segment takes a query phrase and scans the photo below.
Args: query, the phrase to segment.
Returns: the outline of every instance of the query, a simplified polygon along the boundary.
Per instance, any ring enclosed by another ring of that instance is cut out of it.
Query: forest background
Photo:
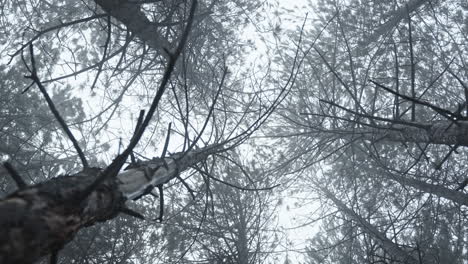
[[[0,169],[0,263],[398,263],[467,263],[466,204],[468,206],[466,154],[468,143],[468,83],[467,76],[468,4],[464,1],[409,0],[399,1],[321,0],[286,4],[273,1],[103,0],[69,1],[1,0],[0,5],[0,158],[4,161]]]

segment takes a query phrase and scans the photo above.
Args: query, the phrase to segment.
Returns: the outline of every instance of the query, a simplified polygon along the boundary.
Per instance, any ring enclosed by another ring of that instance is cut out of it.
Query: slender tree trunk
[[[323,193],[344,213],[357,222],[360,227],[367,233],[373,237],[380,245],[385,251],[395,259],[403,263],[411,264],[415,264],[419,263],[411,254],[407,252],[402,249],[396,244],[387,238],[385,234],[377,230],[374,226],[359,215],[353,210],[349,208],[327,189],[322,187],[320,187]]]
[[[452,201],[456,203],[456,204],[468,206],[468,195],[464,193],[454,190],[438,185],[431,184],[426,182],[411,178],[399,176],[388,172],[384,172],[380,174],[403,185],[404,186],[409,186],[423,192],[432,194]]]
[[[239,260],[239,264],[248,264],[249,262],[248,236],[247,231],[248,233],[247,221],[246,223],[245,212],[242,203],[239,198],[240,194],[236,194],[238,195],[237,200],[239,208],[238,212],[239,216],[238,231],[238,236],[237,247]]]
[[[109,179],[103,183],[84,200],[79,200],[84,190],[89,187],[103,170],[94,168],[69,176],[60,176],[42,183],[19,190],[0,201],[0,264],[22,264],[33,263],[41,257],[61,249],[67,243],[72,240],[75,234],[82,228],[115,218],[125,205],[125,200],[134,198],[144,194],[148,186],[163,184],[174,178],[177,174],[202,161],[212,154],[221,151],[221,145],[207,147],[187,153],[178,153],[166,159],[165,164],[161,159],[157,159],[139,163],[118,175],[117,178]]]
[[[401,142],[408,142],[434,144],[468,146],[468,121],[462,120],[456,124],[450,121],[436,121],[432,123],[416,123],[414,125],[406,125],[396,124],[386,127],[359,128],[352,130],[327,130],[323,133],[332,133],[338,135],[342,135],[343,138],[356,137],[360,137],[374,142],[378,141]]]

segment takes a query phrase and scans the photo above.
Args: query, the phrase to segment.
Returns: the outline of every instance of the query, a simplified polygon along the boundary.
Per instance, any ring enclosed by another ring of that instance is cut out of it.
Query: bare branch
[[[372,83],[390,93],[398,96],[402,98],[421,105],[429,107],[449,120],[453,121],[455,123],[460,117],[454,113],[448,110],[444,109],[441,108],[424,101],[411,97],[398,93],[387,87],[372,80],[368,80]]]
[[[104,50],[102,60],[99,62],[98,69],[97,73],[91,86],[91,90],[93,90],[96,84],[100,74],[102,72],[102,68],[104,64],[109,46],[110,44],[112,28],[111,23],[111,17],[112,16],[108,15],[107,20],[107,25],[108,29],[107,32],[107,36],[106,41],[104,45]]]
[[[3,162],[3,165],[15,182],[18,188],[21,189],[22,189],[28,186],[27,185],[25,181],[23,180],[19,174],[9,162]]]
[[[161,222],[163,221],[164,209],[164,199],[163,186],[162,184],[157,186],[159,191],[159,207],[160,207],[158,219],[157,217],[155,220]]]
[[[88,168],[89,166],[88,162],[76,139],[72,133],[68,126],[56,108],[48,93],[45,88],[42,84],[37,74],[36,64],[34,56],[34,51],[33,46],[31,43],[29,47],[30,51],[31,61],[31,65],[30,76],[24,76],[27,78],[31,79],[38,87],[45,98],[49,108],[69,138],[72,142],[76,151],[77,151],[79,157],[82,163],[84,168]]]
[[[280,186],[280,184],[274,185],[274,186],[258,188],[249,188],[236,185],[225,181],[218,178],[203,170],[196,166],[194,166],[195,169],[202,174],[213,180],[234,188],[237,189],[244,191],[266,191],[271,190]]]
[[[120,207],[120,212],[130,216],[135,217],[142,220],[145,220],[145,217],[141,214],[137,212],[126,207],[122,207],[121,209]]]
[[[62,28],[73,25],[93,20],[99,18],[105,17],[108,15],[106,14],[99,14],[89,17],[85,18],[76,20],[74,21],[64,23],[60,23],[60,24],[41,31],[37,34],[30,40],[21,46],[22,47],[9,56],[11,57],[9,62],[7,63],[10,64],[14,57],[15,57],[21,53],[25,48],[31,45],[36,40],[43,35],[47,33],[55,30],[59,30]]]
[[[169,143],[171,130],[172,123],[169,123],[168,128],[168,129],[165,142],[164,147],[162,152],[161,157],[162,158],[164,159],[166,155]]]
[[[415,70],[414,53],[413,44],[412,33],[412,29],[410,13],[410,9],[407,3],[406,5],[407,14],[408,22],[408,32],[409,40],[410,54],[411,74],[411,94],[412,98],[416,98],[415,85]],[[411,121],[415,123],[416,111],[416,104],[413,100],[411,106]]]
[[[123,152],[123,153],[117,156],[113,161],[95,181],[83,193],[80,199],[84,199],[98,187],[103,182],[108,178],[115,177],[118,173],[123,165],[135,146],[137,145],[145,130],[152,118],[155,111],[158,106],[175,66],[177,59],[181,53],[190,32],[193,21],[193,17],[197,6],[197,0],[193,0],[190,12],[188,23],[177,47],[173,54],[169,52],[169,61],[156,94],[148,112],[141,125],[133,136],[127,148]]]
[[[467,115],[468,117],[468,85],[459,78],[454,72],[449,69],[449,73],[455,78],[457,79],[457,80],[462,86],[464,90],[465,100],[466,111],[465,115]],[[453,59],[452,60],[453,62]]]

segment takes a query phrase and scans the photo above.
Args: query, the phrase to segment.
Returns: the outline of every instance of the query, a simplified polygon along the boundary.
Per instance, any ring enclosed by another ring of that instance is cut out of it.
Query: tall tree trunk
[[[61,249],[68,243],[81,228],[114,218],[125,206],[125,200],[134,198],[143,194],[148,187],[163,184],[176,177],[178,173],[206,159],[209,155],[222,151],[222,145],[213,145],[198,150],[194,150],[187,153],[177,153],[166,159],[165,164],[160,158],[140,163],[121,173],[115,178],[108,179],[83,200],[79,200],[84,190],[88,188],[100,174],[103,170],[94,168],[69,176],[60,176],[39,184],[16,191],[0,201],[0,264],[22,264],[32,263],[41,257]]]
[[[326,196],[329,199],[344,213],[357,222],[360,227],[367,233],[373,237],[387,253],[395,259],[403,263],[411,264],[415,264],[419,263],[411,254],[407,252],[402,249],[396,244],[387,238],[385,234],[377,230],[374,226],[359,215],[353,210],[349,208],[327,189],[322,187],[319,187]]]
[[[462,205],[468,206],[468,195],[464,193],[454,190],[438,185],[428,183],[415,179],[401,176],[388,172],[381,172],[383,176],[399,183],[404,186],[409,186],[414,188],[420,191],[427,193],[450,200],[457,204]]]
[[[456,123],[443,120],[445,121],[437,121],[430,123],[415,123],[411,125],[394,124],[387,127],[383,127],[359,128],[351,130],[342,129],[321,131],[321,133],[328,133],[338,135],[343,138],[355,137],[361,137],[364,139],[372,141],[407,142],[449,145],[468,146],[468,121],[463,120]]]
[[[248,264],[249,262],[248,236],[247,232],[248,232],[247,222],[245,214],[245,209],[242,204],[242,203],[239,198],[240,194],[237,194],[237,201],[239,209],[238,212],[239,221],[238,224],[238,241],[236,242],[237,246],[239,264]]]

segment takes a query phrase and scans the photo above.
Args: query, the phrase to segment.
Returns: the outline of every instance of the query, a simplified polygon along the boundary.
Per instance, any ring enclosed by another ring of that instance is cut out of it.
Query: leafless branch
[[[369,80],[370,82],[374,84],[378,87],[381,88],[390,93],[398,96],[402,98],[421,105],[429,107],[449,120],[453,121],[455,124],[459,117],[454,113],[448,110],[444,109],[441,108],[431,104],[432,103],[427,102],[408,96],[398,93],[387,87],[381,84],[376,82],[373,80]]]
[[[110,44],[112,28],[111,23],[111,17],[109,14],[107,17],[107,36],[106,41],[104,45],[104,50],[102,58],[103,59],[99,62],[98,69],[97,73],[91,86],[91,90],[93,90],[96,84],[100,74],[102,72],[102,68],[104,64],[109,46]]]
[[[175,66],[175,64],[184,47],[191,29],[193,18],[197,5],[197,0],[193,0],[190,11],[188,23],[181,37],[179,44],[173,53],[168,51],[169,60],[157,92],[150,107],[149,111],[138,130],[134,134],[129,144],[125,150],[112,161],[112,162],[103,172],[83,193],[80,199],[84,199],[91,193],[103,182],[108,178],[115,177],[118,173],[135,146],[137,145],[145,130],[152,118],[160,102]]]
[[[73,144],[83,165],[84,168],[88,168],[89,166],[88,162],[76,139],[72,133],[68,126],[56,108],[48,93],[45,88],[42,84],[37,74],[36,63],[35,61],[33,45],[30,43],[29,50],[30,48],[31,64],[30,75],[24,77],[31,79],[38,87],[45,98],[49,108]]]
[[[410,9],[408,5],[409,4],[406,4],[406,8],[408,21],[408,32],[409,42],[410,54],[411,74],[411,94],[412,98],[416,98],[415,85],[415,70],[414,53],[413,44],[412,33],[412,29],[410,13]],[[413,100],[411,106],[411,121],[415,123],[416,113],[416,104]]]
[[[3,165],[15,182],[18,188],[21,189],[22,189],[28,186],[27,185],[25,181],[23,180],[19,174],[9,162],[3,162]]]
[[[62,28],[69,26],[86,22],[99,18],[105,17],[108,15],[106,14],[99,14],[89,17],[85,18],[76,20],[74,21],[64,23],[60,23],[59,25],[48,28],[44,30],[40,31],[30,40],[21,46],[22,47],[9,56],[11,57],[9,62],[7,63],[10,64],[14,57],[15,57],[21,53],[25,48],[33,44],[33,42],[39,38],[43,35],[47,33],[55,30],[59,30]]]

